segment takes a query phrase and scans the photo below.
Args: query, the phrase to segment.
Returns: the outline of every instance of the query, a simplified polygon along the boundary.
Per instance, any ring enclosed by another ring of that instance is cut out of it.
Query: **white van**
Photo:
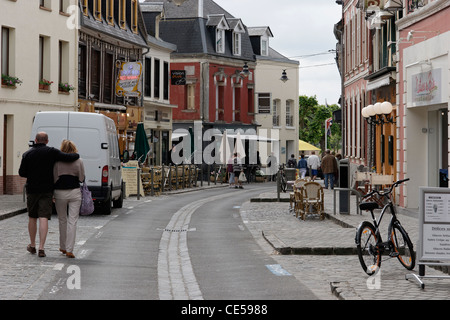
[[[111,119],[101,114],[81,112],[71,112],[58,111],[54,112],[38,112],[35,117],[30,138],[30,144],[34,143],[36,133],[43,131],[47,133],[49,138],[48,146],[54,147],[59,149],[64,139],[73,140],[84,163],[85,169],[86,182],[96,205],[105,214],[110,214],[112,205],[116,208],[121,208],[123,203],[124,191],[117,133],[114,121]]]

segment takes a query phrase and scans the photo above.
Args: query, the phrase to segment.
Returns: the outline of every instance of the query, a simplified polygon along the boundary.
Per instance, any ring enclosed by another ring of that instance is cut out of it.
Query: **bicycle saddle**
[[[378,204],[375,202],[364,202],[359,204],[359,208],[362,210],[367,210],[372,211],[379,208]]]

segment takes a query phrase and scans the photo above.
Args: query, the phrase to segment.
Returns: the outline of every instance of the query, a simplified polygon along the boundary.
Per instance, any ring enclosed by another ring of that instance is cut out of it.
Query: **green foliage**
[[[334,111],[339,110],[339,105],[319,105],[316,96],[311,97],[303,96],[299,96],[299,139],[320,147],[323,151],[325,148],[325,120],[332,117]],[[328,137],[328,148],[336,151],[340,148],[341,134],[341,129],[339,124],[333,122],[331,129],[331,136]]]

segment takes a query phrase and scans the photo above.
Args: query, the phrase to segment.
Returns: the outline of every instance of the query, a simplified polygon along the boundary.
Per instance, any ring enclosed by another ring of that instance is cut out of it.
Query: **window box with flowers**
[[[15,88],[18,83],[20,85],[22,82],[19,78],[3,74],[1,76],[1,85],[5,87],[14,88]]]
[[[53,82],[54,81],[45,80],[47,79],[43,79],[39,81],[39,89],[41,90],[48,91],[50,90],[50,86]]]
[[[58,91],[61,93],[71,93],[69,92],[76,89],[71,85],[67,83],[62,83],[60,82],[58,86]]]

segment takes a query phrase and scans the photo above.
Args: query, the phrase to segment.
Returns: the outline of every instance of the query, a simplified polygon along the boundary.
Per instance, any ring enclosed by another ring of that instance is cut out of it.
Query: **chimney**
[[[203,7],[204,9],[204,0],[198,0],[198,17],[203,18],[203,14],[204,12]]]

